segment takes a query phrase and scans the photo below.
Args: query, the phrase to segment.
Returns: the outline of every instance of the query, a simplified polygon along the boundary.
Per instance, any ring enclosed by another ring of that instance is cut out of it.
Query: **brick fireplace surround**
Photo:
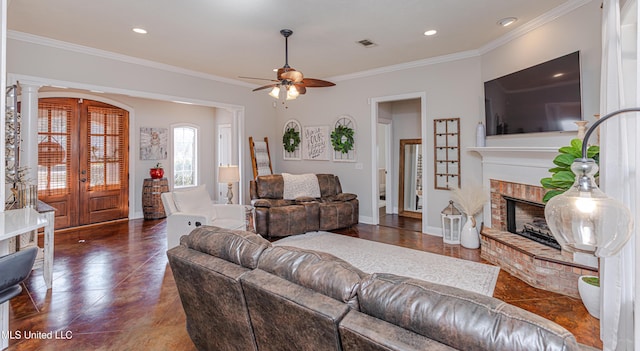
[[[597,269],[574,262],[572,253],[562,252],[515,234],[509,233],[506,228],[506,201],[502,195],[542,204],[544,189],[537,186],[490,179],[491,197],[491,228],[485,227],[481,230],[481,257],[494,264],[531,285],[543,289],[574,297],[579,297],[577,285],[579,276],[584,275],[598,275]]]

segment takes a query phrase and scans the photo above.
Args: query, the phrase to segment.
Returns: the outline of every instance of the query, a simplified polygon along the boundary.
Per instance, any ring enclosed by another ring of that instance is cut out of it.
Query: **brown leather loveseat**
[[[275,174],[271,175],[260,176],[250,182],[250,194],[255,211],[255,222],[256,232],[267,237],[280,237],[320,230],[330,230],[349,227],[358,223],[359,207],[357,195],[343,192],[338,177],[332,174],[316,174],[319,196],[299,196],[288,198],[285,187],[285,177],[290,176],[286,174]]]
[[[249,232],[203,226],[180,238],[182,244],[166,252],[186,316],[186,328],[198,350],[337,350],[424,350],[531,351],[540,350],[553,351],[594,350],[579,344],[570,332],[553,322],[494,298],[463,290],[391,274],[367,274],[338,258],[326,253],[284,246],[275,246],[260,236]]]

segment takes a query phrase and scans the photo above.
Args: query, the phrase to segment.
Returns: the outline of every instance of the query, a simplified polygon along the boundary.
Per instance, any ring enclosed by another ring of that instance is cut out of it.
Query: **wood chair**
[[[250,149],[254,181],[258,175],[268,175],[273,174],[272,166],[271,162],[268,142],[268,138],[264,136],[264,141],[254,141],[253,137],[249,137]]]

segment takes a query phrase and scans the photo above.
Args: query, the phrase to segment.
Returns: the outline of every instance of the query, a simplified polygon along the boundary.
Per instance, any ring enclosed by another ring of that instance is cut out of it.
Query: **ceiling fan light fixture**
[[[295,86],[291,85],[287,90],[287,100],[292,100],[296,99],[299,95],[299,92]]]
[[[274,86],[272,90],[269,93],[269,95],[276,99],[278,99],[280,94],[280,87],[278,86]]]
[[[269,95],[276,99],[280,99],[280,90],[285,90],[284,96],[288,100],[294,99],[301,95],[305,94],[308,87],[327,87],[334,86],[335,83],[319,79],[311,78],[305,78],[303,74],[290,66],[288,63],[288,37],[294,32],[288,29],[284,29],[279,32],[285,37],[285,62],[284,66],[275,70],[277,72],[276,79],[269,79],[246,77],[239,77],[241,78],[267,80],[272,83],[255,88],[253,91],[259,91],[265,89],[271,89]]]

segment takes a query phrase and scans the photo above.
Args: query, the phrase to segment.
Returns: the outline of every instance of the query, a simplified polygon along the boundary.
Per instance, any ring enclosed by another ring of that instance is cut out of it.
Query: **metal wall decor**
[[[460,118],[449,118],[445,119],[434,119],[434,155],[435,189],[443,189],[447,190],[456,187],[460,187]]]

